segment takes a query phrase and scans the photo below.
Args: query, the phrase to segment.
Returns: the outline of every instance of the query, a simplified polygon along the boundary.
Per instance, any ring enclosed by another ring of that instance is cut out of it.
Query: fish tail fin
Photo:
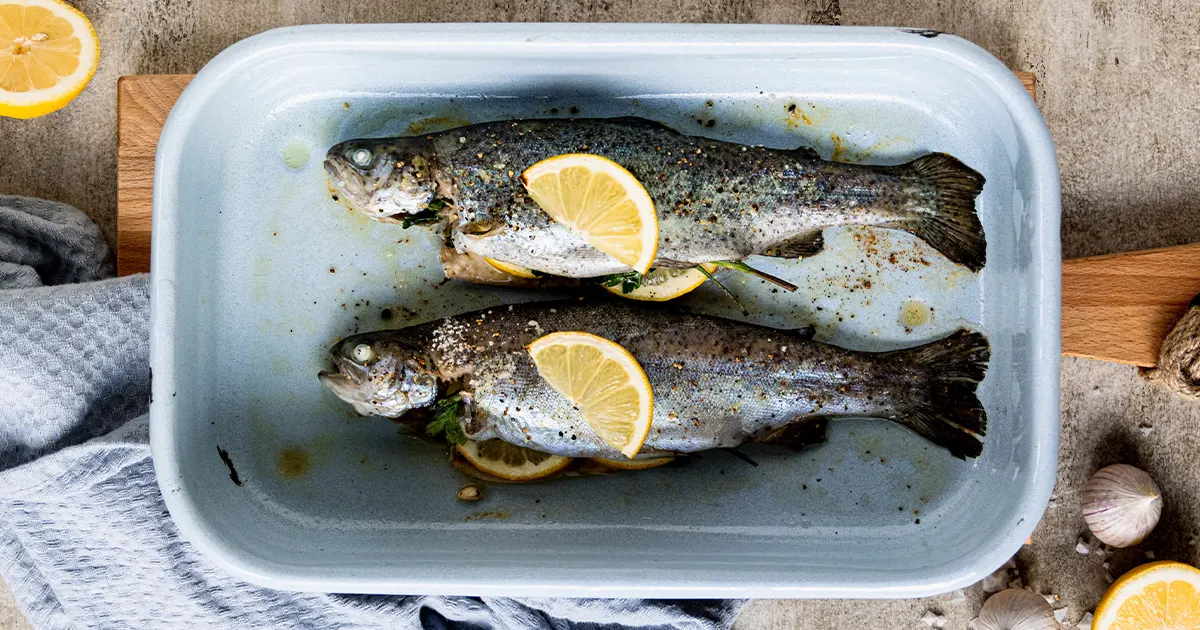
[[[907,216],[894,227],[913,233],[949,259],[974,271],[979,271],[986,263],[986,245],[984,231],[976,210],[975,202],[983,187],[985,180],[982,175],[954,157],[943,153],[934,153],[914,160],[900,168],[915,174],[933,185],[936,191],[934,208],[927,208]]]
[[[986,432],[986,414],[976,390],[985,373],[990,355],[989,343],[981,333],[961,330],[946,338],[917,348],[899,352],[908,353],[908,360],[917,365],[927,367],[931,376],[929,393],[916,408],[896,420],[960,458],[977,457],[982,453],[982,437]]]

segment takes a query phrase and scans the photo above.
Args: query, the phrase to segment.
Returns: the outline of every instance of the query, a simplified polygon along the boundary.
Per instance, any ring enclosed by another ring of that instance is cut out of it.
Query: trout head
[[[324,163],[334,197],[349,208],[380,222],[402,223],[404,219],[426,211],[436,195],[437,187],[431,148],[428,141],[423,138],[349,140],[336,145],[329,150]]]
[[[433,361],[418,345],[391,331],[356,334],[335,344],[330,350],[334,371],[321,371],[318,376],[322,383],[340,398],[351,404],[359,414],[396,418],[415,408],[431,405],[438,396],[438,381]]]

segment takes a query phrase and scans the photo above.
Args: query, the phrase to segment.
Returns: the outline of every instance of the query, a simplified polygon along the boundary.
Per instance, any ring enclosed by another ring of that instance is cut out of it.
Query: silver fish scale
[[[717,260],[738,260],[761,253],[828,226],[854,224],[883,225],[909,213],[912,200],[926,193],[922,183],[882,169],[824,162],[804,150],[775,150],[687,136],[640,119],[510,121],[475,125],[430,136],[441,168],[453,184],[459,219],[452,239],[458,250],[486,256],[560,276],[590,277],[626,271],[630,268],[586,244],[581,238],[553,221],[526,194],[519,178],[523,170],[543,159],[567,153],[588,153],[606,156],[629,170],[642,183],[654,201],[661,226],[657,267],[679,267]]]
[[[504,307],[418,327],[412,333],[429,347],[440,372],[447,377],[464,377],[473,415],[463,421],[464,431],[474,440],[497,438],[541,451],[574,457],[622,457],[617,451],[602,441],[571,404],[546,384],[534,367],[525,346],[543,335],[559,331],[584,331],[612,340],[630,351],[643,367],[652,386],[655,402],[653,423],[642,453],[669,452],[684,453],[737,445],[806,417],[853,416],[891,417],[915,405],[920,396],[921,368],[810,341],[805,334],[621,303],[571,302]]]

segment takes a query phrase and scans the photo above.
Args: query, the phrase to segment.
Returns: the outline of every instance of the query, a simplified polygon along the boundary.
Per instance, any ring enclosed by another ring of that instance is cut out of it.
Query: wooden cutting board
[[[1188,302],[1200,292],[1200,244],[1189,246],[1063,261],[1062,354],[1144,366],[1154,366],[1162,338],[1187,307]],[[170,109],[193,75],[142,75],[121,77],[118,86],[118,271],[122,275],[149,271],[150,264],[151,203],[154,157],[158,139]],[[1036,97],[1035,77],[1032,73],[1016,72],[1024,87]]]

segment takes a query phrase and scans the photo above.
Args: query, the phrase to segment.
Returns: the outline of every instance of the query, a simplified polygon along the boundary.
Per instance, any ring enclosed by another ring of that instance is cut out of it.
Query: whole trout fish
[[[658,123],[636,118],[547,119],[482,123],[419,137],[352,140],[332,147],[324,163],[336,199],[376,220],[403,223],[437,223],[446,233],[448,244],[442,260],[449,277],[504,284],[512,278],[481,263],[485,257],[555,276],[585,278],[628,272],[630,268],[586,243],[581,236],[551,219],[527,194],[520,178],[525,169],[543,159],[572,152],[602,155],[625,167],[641,182],[655,203],[660,227],[656,268],[684,268],[707,262],[740,261],[751,255],[794,257],[814,255],[823,248],[822,229],[833,226],[860,225],[905,230],[922,239],[951,260],[977,272],[987,259],[984,232],[974,205],[985,178],[950,155],[933,153],[899,166],[862,166],[824,161],[810,148],[782,150],[682,135]]]
[[[403,329],[357,334],[331,347],[334,370],[318,375],[323,383],[362,414],[398,418],[413,409],[430,406],[453,385],[462,387],[461,428],[468,438],[481,441],[494,438],[542,452],[573,457],[624,457],[596,434],[575,408],[540,377],[525,347],[535,339],[556,331],[583,331],[602,336],[623,346],[637,359],[649,379],[655,400],[650,433],[639,454],[648,456],[736,446],[751,441],[799,446],[823,440],[826,419],[842,417],[877,417],[899,422],[960,458],[979,456],[987,418],[975,391],[989,359],[989,347],[982,334],[962,331],[922,347],[882,353],[854,352],[811,340],[811,330],[779,330],[713,317],[673,312],[622,301],[597,300],[537,303],[493,308]]]

